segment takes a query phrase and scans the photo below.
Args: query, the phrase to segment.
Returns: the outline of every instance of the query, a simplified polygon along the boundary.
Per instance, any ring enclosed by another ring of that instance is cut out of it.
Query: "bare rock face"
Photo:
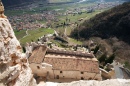
[[[8,20],[9,19],[4,18],[0,18],[0,86],[7,86],[5,85],[10,86],[36,86],[36,82],[33,77],[31,69],[30,69],[28,61],[25,54],[22,53],[22,50],[19,42],[15,36],[12,28]]]
[[[83,80],[85,81],[80,80],[82,81],[74,81],[70,83],[56,83],[48,82],[44,84],[42,84],[42,83],[37,86],[130,86],[130,80],[120,79],[112,79],[108,80],[110,79],[103,81],[97,81],[93,80],[87,81]]]

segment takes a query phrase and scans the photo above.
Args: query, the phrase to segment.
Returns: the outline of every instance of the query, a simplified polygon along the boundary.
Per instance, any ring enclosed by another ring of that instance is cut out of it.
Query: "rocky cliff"
[[[19,42],[16,38],[14,34],[13,30],[8,20],[9,19],[4,18],[0,18],[0,86],[7,86],[5,85],[10,86],[36,86],[36,81],[34,80],[32,72],[29,66],[29,64],[25,54],[22,53],[22,50]]]
[[[89,81],[76,81],[69,83],[57,83],[47,82],[47,83],[43,85],[44,84],[40,85],[40,84],[37,86],[130,86],[130,80],[118,79],[114,79],[112,80],[98,81],[91,80]]]

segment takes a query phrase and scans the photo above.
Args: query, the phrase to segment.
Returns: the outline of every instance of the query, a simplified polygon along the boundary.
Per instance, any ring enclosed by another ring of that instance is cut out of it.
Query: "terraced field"
[[[54,32],[54,30],[50,28],[46,29],[47,28],[38,28],[40,29],[28,30],[28,34],[24,33],[24,36],[26,37],[20,36],[22,38],[19,39],[21,44],[25,44],[26,42],[37,41],[39,37],[43,36],[47,34],[53,34]],[[17,38],[18,36],[19,38],[19,34],[17,33],[15,33]],[[24,32],[22,31],[23,32],[18,32],[21,34]],[[25,36],[25,34],[26,34],[26,35]]]

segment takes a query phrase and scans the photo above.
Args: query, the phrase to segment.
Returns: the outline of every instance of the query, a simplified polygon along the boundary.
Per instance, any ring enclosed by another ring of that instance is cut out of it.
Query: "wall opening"
[[[97,78],[94,80],[99,80]]]
[[[62,73],[62,71],[59,72]]]
[[[84,74],[84,72],[81,72],[81,74]]]
[[[56,79],[59,79],[59,75],[58,76],[57,74]]]
[[[91,76],[88,80],[92,80]]]
[[[82,78],[81,76],[81,80],[84,80],[83,76]]]
[[[37,69],[40,69],[39,65],[38,67],[37,65]]]

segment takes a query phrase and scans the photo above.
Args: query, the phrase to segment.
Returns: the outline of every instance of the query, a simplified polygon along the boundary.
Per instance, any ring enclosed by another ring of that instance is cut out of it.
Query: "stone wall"
[[[54,75],[55,79],[58,79],[59,76],[59,79],[71,79],[74,80],[72,79],[83,80],[102,80],[100,74],[92,73],[85,72],[79,71],[64,71],[58,70],[54,70],[54,73],[55,77]],[[57,76],[58,76],[58,77],[57,78]]]
[[[69,55],[80,56],[90,58],[94,58],[95,56],[91,53],[79,51],[74,51],[64,50],[52,49],[48,48],[47,51],[47,53],[53,53],[58,54]]]
[[[33,63],[31,63],[30,66],[34,74],[41,77],[45,78],[45,80],[49,81],[64,82],[70,82],[76,80],[102,80],[101,73],[97,73],[93,72],[89,73],[91,72],[87,72],[72,70],[67,71],[63,70],[57,70],[52,67],[54,66],[46,63],[39,64]]]

